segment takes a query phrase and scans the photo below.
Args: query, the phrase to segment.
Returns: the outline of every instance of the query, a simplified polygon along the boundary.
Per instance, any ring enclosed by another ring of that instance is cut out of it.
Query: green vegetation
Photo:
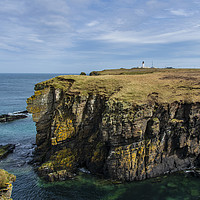
[[[5,188],[11,183],[9,182],[14,182],[16,178],[14,175],[10,174],[4,170],[2,169],[0,169],[0,188]]]
[[[169,69],[163,68],[164,69],[158,68],[133,68],[129,69],[121,68],[119,69],[112,69],[100,71],[92,71],[90,74],[90,76],[107,75],[133,75],[146,74],[158,72],[163,72],[170,71],[173,69]]]
[[[65,93],[76,95],[81,95],[98,94],[119,101],[124,101],[140,105],[143,104],[156,102],[161,103],[171,103],[175,101],[180,101],[188,103],[200,101],[200,70],[196,69],[132,69],[128,70],[124,69],[117,70],[105,70],[101,72],[101,75],[95,76],[86,76],[70,75],[60,76],[38,84],[36,85],[36,89],[40,89],[51,86],[62,89]],[[129,75],[107,75],[111,71],[116,74],[119,74],[119,72],[127,73]]]
[[[85,72],[81,72],[80,75],[86,75],[86,73]]]

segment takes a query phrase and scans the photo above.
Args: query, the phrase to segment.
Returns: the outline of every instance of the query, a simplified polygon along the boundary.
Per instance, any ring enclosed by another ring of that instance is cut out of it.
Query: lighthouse
[[[142,63],[142,68],[146,67],[144,65],[144,60]]]

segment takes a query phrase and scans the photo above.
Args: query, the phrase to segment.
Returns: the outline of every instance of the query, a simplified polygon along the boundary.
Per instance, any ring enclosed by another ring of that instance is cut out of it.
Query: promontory
[[[194,69],[131,69],[129,70],[122,69],[118,70],[110,70],[90,73],[96,76],[64,75],[36,84],[35,89],[35,94],[27,100],[27,110],[33,115],[33,119],[36,123],[37,132],[36,141],[37,146],[34,160],[38,165],[38,173],[49,181],[64,180],[75,176],[80,168],[84,168],[90,171],[91,173],[115,180],[126,181],[140,180],[190,168],[195,168],[200,166],[200,70]]]

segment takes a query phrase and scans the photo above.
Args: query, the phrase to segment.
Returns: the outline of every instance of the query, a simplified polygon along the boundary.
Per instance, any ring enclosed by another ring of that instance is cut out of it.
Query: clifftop
[[[184,69],[166,68],[133,68],[129,69],[121,68],[119,69],[110,69],[99,71],[92,71],[90,74],[90,76],[107,75],[134,75],[147,74],[160,72],[164,73],[165,72],[185,72],[196,71],[194,72],[200,71],[199,69]]]
[[[45,87],[51,86],[62,89],[68,93],[76,94],[80,95],[97,94],[114,99],[118,101],[124,101],[129,102],[140,105],[153,102],[164,103],[171,103],[175,101],[180,101],[189,103],[194,102],[200,102],[200,70],[194,69],[142,69],[126,70],[122,70],[105,70],[98,73],[102,74],[98,76],[88,76],[68,75],[60,76],[38,84],[36,85],[35,89],[39,90]],[[106,74],[120,74],[121,71],[132,74],[133,75],[103,75]]]

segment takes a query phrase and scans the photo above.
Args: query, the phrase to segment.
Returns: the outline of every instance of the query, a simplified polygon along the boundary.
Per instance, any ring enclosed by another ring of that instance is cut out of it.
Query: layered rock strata
[[[59,80],[66,83],[64,89],[55,85],[51,81],[43,83],[37,84],[35,88],[35,94],[27,100],[27,110],[33,114],[33,119],[36,123],[37,130],[36,141],[37,146],[36,150],[35,161],[39,164],[38,173],[49,181],[62,180],[73,177],[79,168],[84,167],[94,174],[98,174],[113,179],[124,181],[142,180],[148,178],[158,176],[162,174],[200,166],[199,132],[200,128],[200,103],[179,101],[167,103],[159,103],[153,97],[151,102],[141,105],[133,104],[132,102],[118,101],[108,96],[95,93],[90,93],[83,95],[79,93],[70,91],[70,89],[75,81],[71,79]]]

